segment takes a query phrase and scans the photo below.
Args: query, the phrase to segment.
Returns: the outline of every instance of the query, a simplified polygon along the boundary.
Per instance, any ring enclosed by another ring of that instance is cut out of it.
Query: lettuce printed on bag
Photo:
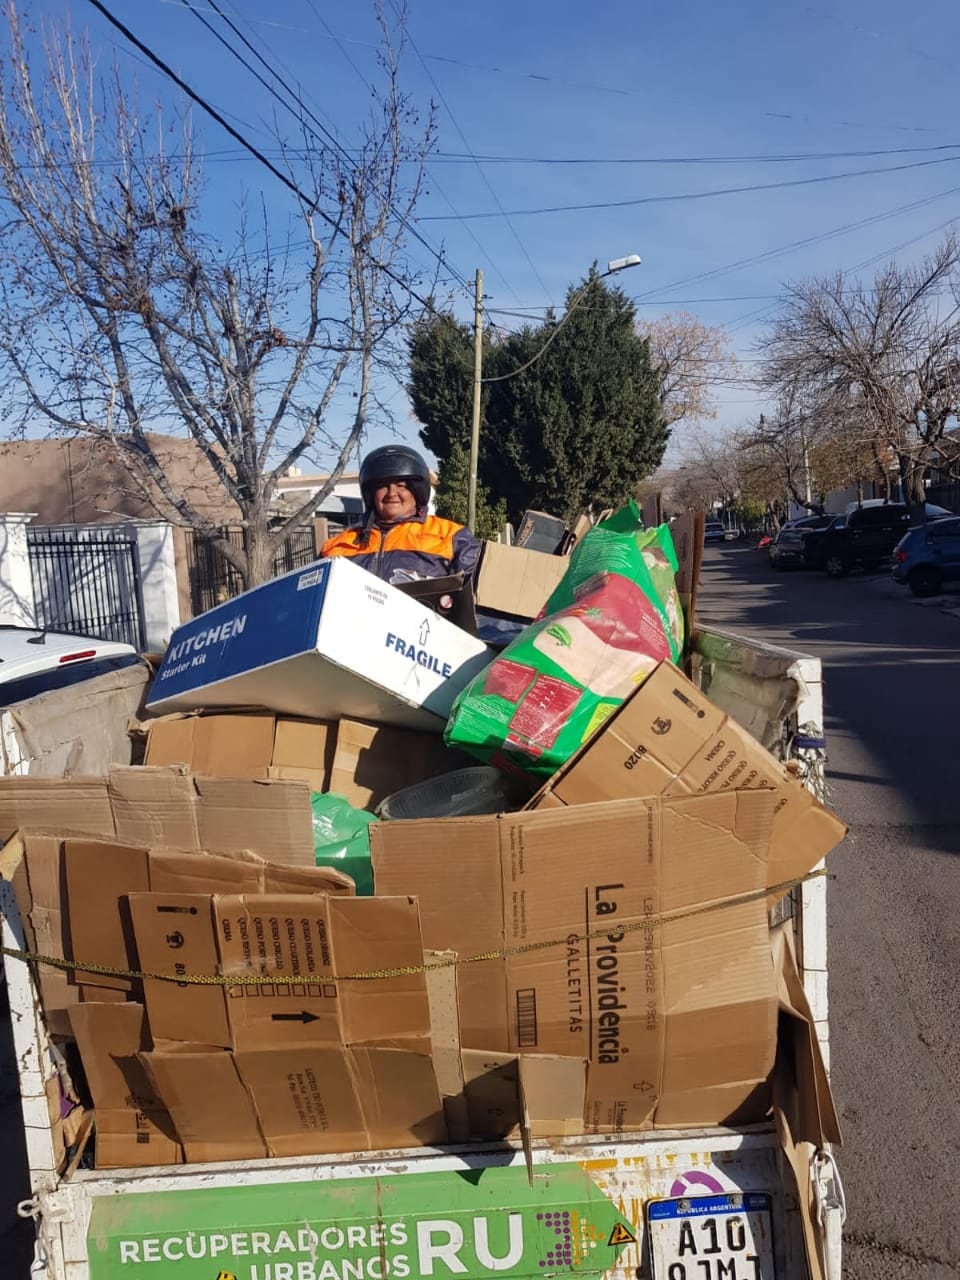
[[[668,526],[645,530],[634,502],[585,535],[572,553],[569,567],[537,620],[512,641],[503,652],[460,693],[447,726],[446,741],[492,763],[547,777],[566,761],[662,660],[679,661],[683,646],[683,616],[675,581],[677,558]]]

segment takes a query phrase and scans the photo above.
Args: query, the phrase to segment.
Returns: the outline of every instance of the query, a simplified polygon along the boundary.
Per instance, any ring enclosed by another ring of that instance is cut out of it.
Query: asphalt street
[[[824,664],[831,803],[852,831],[830,860],[829,930],[832,1075],[846,1141],[839,1157],[850,1211],[844,1235],[844,1280],[943,1280],[960,1275],[960,619],[942,611],[944,601],[916,603],[882,576],[855,575],[841,582],[802,572],[774,573],[763,555],[741,544],[707,550],[698,613],[702,624],[713,623],[818,656]],[[27,1280],[31,1224],[16,1222],[14,1205],[25,1194],[23,1145],[12,1057],[0,1041],[0,1277]],[[9,1032],[5,1019],[0,1019],[0,1039]]]
[[[852,831],[830,860],[828,945],[832,1078],[846,1140],[839,1157],[850,1212],[844,1234],[844,1280],[946,1280],[960,1275],[960,617],[942,611],[955,601],[916,602],[885,575],[856,574],[837,582],[817,573],[772,571],[764,555],[742,544],[728,544],[707,550],[697,611],[701,625],[712,623],[816,656],[823,660],[830,802]]]

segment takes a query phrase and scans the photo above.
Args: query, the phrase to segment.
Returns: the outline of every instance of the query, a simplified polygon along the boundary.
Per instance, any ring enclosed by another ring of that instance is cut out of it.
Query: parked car
[[[819,515],[800,518],[786,522],[775,537],[771,541],[768,548],[768,554],[771,565],[778,570],[789,565],[804,566],[803,551],[803,539],[806,532],[824,528],[833,521],[833,516]]]
[[[946,582],[960,582],[960,518],[939,518],[926,525],[910,529],[895,547],[893,559],[893,576],[896,581],[908,584],[914,595],[921,597],[937,595]]]
[[[846,515],[837,515],[830,518],[829,522],[819,529],[803,530],[801,556],[803,567],[809,569],[822,569],[825,563],[830,531],[835,528],[842,528],[846,523]]]
[[[0,626],[0,706],[5,706],[141,662],[135,649],[128,644],[38,629],[13,626]]]
[[[824,533],[823,547],[817,549],[817,558],[829,576],[842,577],[856,567],[877,567],[889,562],[894,550],[909,526],[909,508],[904,503],[878,503],[873,505],[858,506],[847,515],[842,524],[835,522]],[[933,521],[953,514],[931,504],[926,504],[927,519]]]
[[[720,521],[706,521],[704,528],[704,543],[721,542],[732,540],[738,535],[736,530],[726,528]]]

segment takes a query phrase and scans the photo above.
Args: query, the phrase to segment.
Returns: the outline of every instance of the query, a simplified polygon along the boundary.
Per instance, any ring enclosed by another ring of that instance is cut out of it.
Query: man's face
[[[378,519],[384,522],[392,522],[414,517],[417,512],[416,498],[406,482],[402,480],[391,480],[375,488],[373,496],[374,506]]]

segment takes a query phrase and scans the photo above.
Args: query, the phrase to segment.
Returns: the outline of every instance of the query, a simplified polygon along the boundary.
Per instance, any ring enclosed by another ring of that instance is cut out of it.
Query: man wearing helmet
[[[442,577],[462,572],[468,578],[476,567],[480,549],[479,541],[462,525],[428,513],[431,483],[429,468],[419,452],[403,445],[388,445],[373,450],[361,462],[360,483],[365,513],[363,523],[331,537],[322,548],[321,556],[350,556],[356,563],[387,582]]]

